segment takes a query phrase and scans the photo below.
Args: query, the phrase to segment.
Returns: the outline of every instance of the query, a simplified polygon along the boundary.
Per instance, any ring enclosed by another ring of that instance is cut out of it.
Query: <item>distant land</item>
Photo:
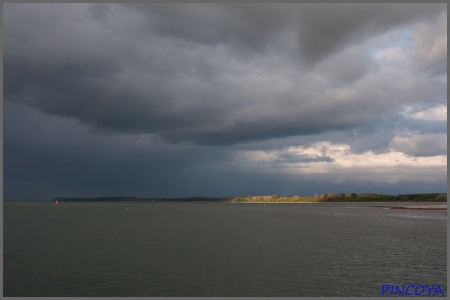
[[[358,194],[354,193],[348,194],[330,194],[326,193],[321,195],[307,196],[303,197],[299,196],[281,196],[276,194],[268,196],[253,196],[249,195],[245,197],[203,197],[199,196],[184,198],[148,198],[126,197],[108,197],[86,198],[73,198],[59,197],[50,201],[69,202],[121,202],[125,201],[130,202],[147,202],[151,201],[158,202],[229,202],[233,203],[242,202],[283,202],[287,203],[292,202],[447,202],[447,194],[431,193],[433,194],[405,194],[393,196],[394,195],[372,194]]]

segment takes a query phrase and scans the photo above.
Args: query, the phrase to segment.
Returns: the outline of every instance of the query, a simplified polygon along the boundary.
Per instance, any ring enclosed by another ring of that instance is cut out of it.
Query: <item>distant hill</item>
[[[59,197],[54,199],[51,201],[68,202],[82,202],[80,201],[87,202],[99,202],[104,201],[102,202],[109,201],[138,201],[139,199],[140,198],[132,197],[107,197],[87,198],[71,198]]]

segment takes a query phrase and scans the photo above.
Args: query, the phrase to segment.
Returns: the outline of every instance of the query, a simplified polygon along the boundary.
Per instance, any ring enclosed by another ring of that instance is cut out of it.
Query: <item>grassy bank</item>
[[[257,196],[237,197],[233,198],[230,202],[446,202],[447,200],[446,194],[409,194],[393,196],[392,195],[374,194],[357,194],[353,193],[347,194],[342,193],[340,194],[330,194],[326,193],[321,195],[308,196],[304,197],[298,196],[282,196],[278,195],[266,196]]]

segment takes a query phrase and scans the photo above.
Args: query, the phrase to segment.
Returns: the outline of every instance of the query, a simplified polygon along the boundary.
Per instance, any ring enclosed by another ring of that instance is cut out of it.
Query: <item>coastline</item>
[[[373,207],[377,207],[393,209],[401,209],[420,210],[447,210],[447,205],[442,205],[440,206],[437,205],[433,206],[393,206],[370,206]]]
[[[269,204],[275,204],[273,203],[280,204],[318,204],[316,203],[331,204],[339,203],[346,204],[354,204],[356,203],[365,204],[364,208],[365,207],[381,208],[396,209],[423,210],[447,210],[447,202],[419,202],[420,203],[425,203],[424,205],[408,206],[403,206],[400,204],[413,204],[411,203],[417,204],[418,202],[227,202],[230,203],[236,203]],[[387,203],[391,203],[394,205],[366,205],[366,204],[386,204]],[[430,205],[434,203],[436,205]]]
[[[221,202],[224,203],[251,203],[256,204],[260,203],[269,204],[267,203],[276,204],[304,204],[302,203],[309,204],[314,204],[312,203],[321,204],[319,203],[335,204],[339,203],[346,204],[353,204],[357,203],[364,204],[378,204],[393,203],[398,204],[417,203],[422,203],[439,204],[444,205],[444,203],[446,208],[446,202],[435,202],[431,201],[427,202],[423,201],[424,202],[414,202],[412,201],[408,202],[404,201],[392,202],[387,202],[383,201],[377,202],[369,201],[365,202],[361,201],[347,202],[257,202],[244,201],[240,202]],[[381,206],[372,206],[375,207],[383,207]],[[382,206],[385,207],[391,207],[389,206]],[[205,202],[209,202],[207,201],[202,201]]]

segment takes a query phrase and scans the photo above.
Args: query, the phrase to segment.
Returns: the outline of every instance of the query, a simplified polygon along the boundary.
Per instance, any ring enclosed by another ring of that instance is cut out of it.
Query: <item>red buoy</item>
[[[58,201],[56,199],[55,205],[58,205]]]

